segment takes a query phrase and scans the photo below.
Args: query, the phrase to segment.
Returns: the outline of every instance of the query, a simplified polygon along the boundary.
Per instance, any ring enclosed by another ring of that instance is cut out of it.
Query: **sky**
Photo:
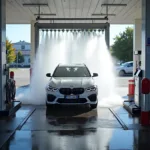
[[[9,40],[14,43],[15,42],[17,42],[21,40],[23,41],[23,40],[27,42],[30,42],[31,39],[30,34],[30,25],[28,24],[21,25],[19,24],[15,25],[14,23],[13,25],[9,24],[10,25],[6,25],[6,35]],[[112,45],[114,41],[113,39],[114,39],[116,35],[117,35],[121,32],[126,31],[124,30],[128,27],[133,27],[133,25],[110,25],[110,45]]]

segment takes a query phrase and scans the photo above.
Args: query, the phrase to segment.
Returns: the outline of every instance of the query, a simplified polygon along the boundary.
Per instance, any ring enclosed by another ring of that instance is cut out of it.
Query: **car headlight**
[[[53,86],[48,86],[47,89],[49,91],[54,92],[58,91],[58,88],[52,87]]]
[[[96,91],[97,90],[97,86],[93,86],[86,88],[86,91],[90,92],[91,91]]]

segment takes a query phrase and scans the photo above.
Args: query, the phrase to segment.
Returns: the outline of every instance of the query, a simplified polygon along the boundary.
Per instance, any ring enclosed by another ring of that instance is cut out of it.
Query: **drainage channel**
[[[121,119],[118,115],[119,114],[115,113],[115,111],[113,109],[109,108],[109,109],[118,121],[124,130],[128,130],[128,127],[127,126]]]
[[[23,126],[27,121],[31,115],[35,112],[36,108],[32,108],[32,109],[29,114],[28,114],[17,128],[16,130],[21,130],[21,129]]]

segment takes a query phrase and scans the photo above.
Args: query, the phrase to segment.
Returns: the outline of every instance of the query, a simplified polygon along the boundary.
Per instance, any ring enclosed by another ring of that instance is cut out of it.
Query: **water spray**
[[[113,73],[113,65],[112,60],[106,45],[105,40],[104,34],[99,33],[101,30],[92,31],[87,29],[82,32],[76,32],[77,30],[67,29],[66,32],[60,32],[60,28],[59,30],[52,30],[55,32],[49,32],[46,29],[46,33],[41,32],[40,38],[41,43],[38,49],[34,63],[33,67],[33,74],[30,89],[27,94],[24,95],[24,98],[20,99],[23,103],[45,105],[45,101],[46,97],[45,87],[48,81],[45,75],[47,73],[52,73],[56,66],[60,63],[84,63],[88,66],[91,71],[99,73],[99,77],[96,82],[98,83],[99,89],[99,106],[106,106],[116,104],[120,104],[119,98],[115,90],[115,77]],[[70,31],[75,31],[76,35],[74,32],[67,32]]]

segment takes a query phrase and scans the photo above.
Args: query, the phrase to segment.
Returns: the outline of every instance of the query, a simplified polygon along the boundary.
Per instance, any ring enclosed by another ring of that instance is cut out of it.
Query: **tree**
[[[124,31],[124,32],[119,34],[119,35],[114,38],[115,41],[111,48],[111,50],[112,56],[116,57],[119,61],[124,61],[124,62],[128,61],[132,61],[133,59],[133,28],[129,27]]]
[[[7,38],[6,40],[6,49],[7,53],[6,58],[8,64],[9,64],[15,61],[16,58],[15,49],[13,46],[13,45]]]
[[[24,61],[24,57],[21,51],[18,51],[17,55],[16,56],[16,61],[14,62],[19,63],[23,63]]]

